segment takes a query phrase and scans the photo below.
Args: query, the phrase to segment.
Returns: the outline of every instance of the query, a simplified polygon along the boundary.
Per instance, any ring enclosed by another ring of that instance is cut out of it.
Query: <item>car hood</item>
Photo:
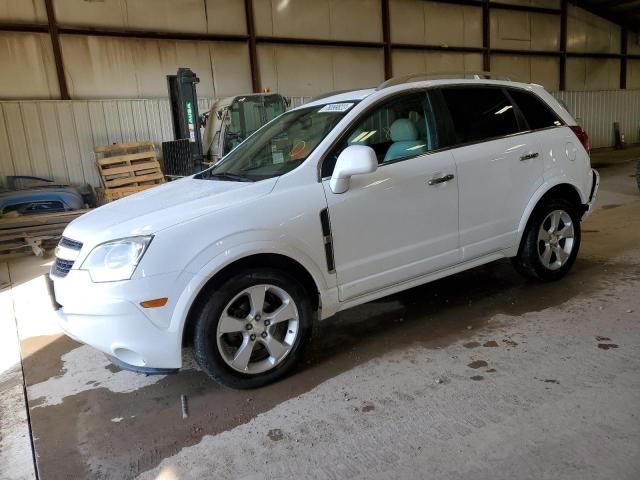
[[[270,193],[278,180],[274,178],[257,182],[241,182],[197,179],[189,177],[161,185],[110,203],[94,210],[78,218],[69,224],[64,233],[65,237],[93,245],[115,239],[133,236],[154,234],[161,230],[195,218],[255,199]]]

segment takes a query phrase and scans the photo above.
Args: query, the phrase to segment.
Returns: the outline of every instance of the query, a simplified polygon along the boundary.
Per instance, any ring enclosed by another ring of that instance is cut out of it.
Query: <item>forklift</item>
[[[188,68],[179,68],[176,75],[168,75],[167,80],[174,136],[174,140],[162,143],[165,174],[170,178],[192,175],[216,163],[254,132],[270,121],[286,111],[288,104],[284,97],[278,94],[269,93],[238,95],[217,100],[208,111],[199,116],[196,86],[200,79]]]

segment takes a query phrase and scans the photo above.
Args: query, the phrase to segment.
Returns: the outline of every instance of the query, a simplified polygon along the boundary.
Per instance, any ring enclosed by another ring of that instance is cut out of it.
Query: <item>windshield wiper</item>
[[[231,181],[248,182],[253,182],[253,180],[247,176],[239,174],[235,174],[223,172],[224,173],[211,173],[208,178],[214,178],[218,179]]]

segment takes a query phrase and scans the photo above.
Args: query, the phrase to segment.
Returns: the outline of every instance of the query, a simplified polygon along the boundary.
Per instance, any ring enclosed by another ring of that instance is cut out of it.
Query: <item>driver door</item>
[[[345,140],[325,158],[323,166],[323,184],[328,204],[340,301],[346,301],[406,282],[455,264],[460,261],[458,226],[458,188],[455,163],[450,151],[439,151],[439,137],[429,97],[425,92],[403,95],[374,108],[345,135]],[[329,178],[339,153],[350,144],[368,145],[376,151],[380,168],[374,173],[352,177],[349,190],[341,194],[334,194],[329,185]]]

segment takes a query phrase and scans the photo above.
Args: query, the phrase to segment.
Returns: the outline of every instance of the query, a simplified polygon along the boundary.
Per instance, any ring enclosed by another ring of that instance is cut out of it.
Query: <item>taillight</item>
[[[590,150],[588,134],[579,126],[577,125],[573,125],[575,126],[570,126],[570,128],[576,136],[587,152],[588,154]]]

